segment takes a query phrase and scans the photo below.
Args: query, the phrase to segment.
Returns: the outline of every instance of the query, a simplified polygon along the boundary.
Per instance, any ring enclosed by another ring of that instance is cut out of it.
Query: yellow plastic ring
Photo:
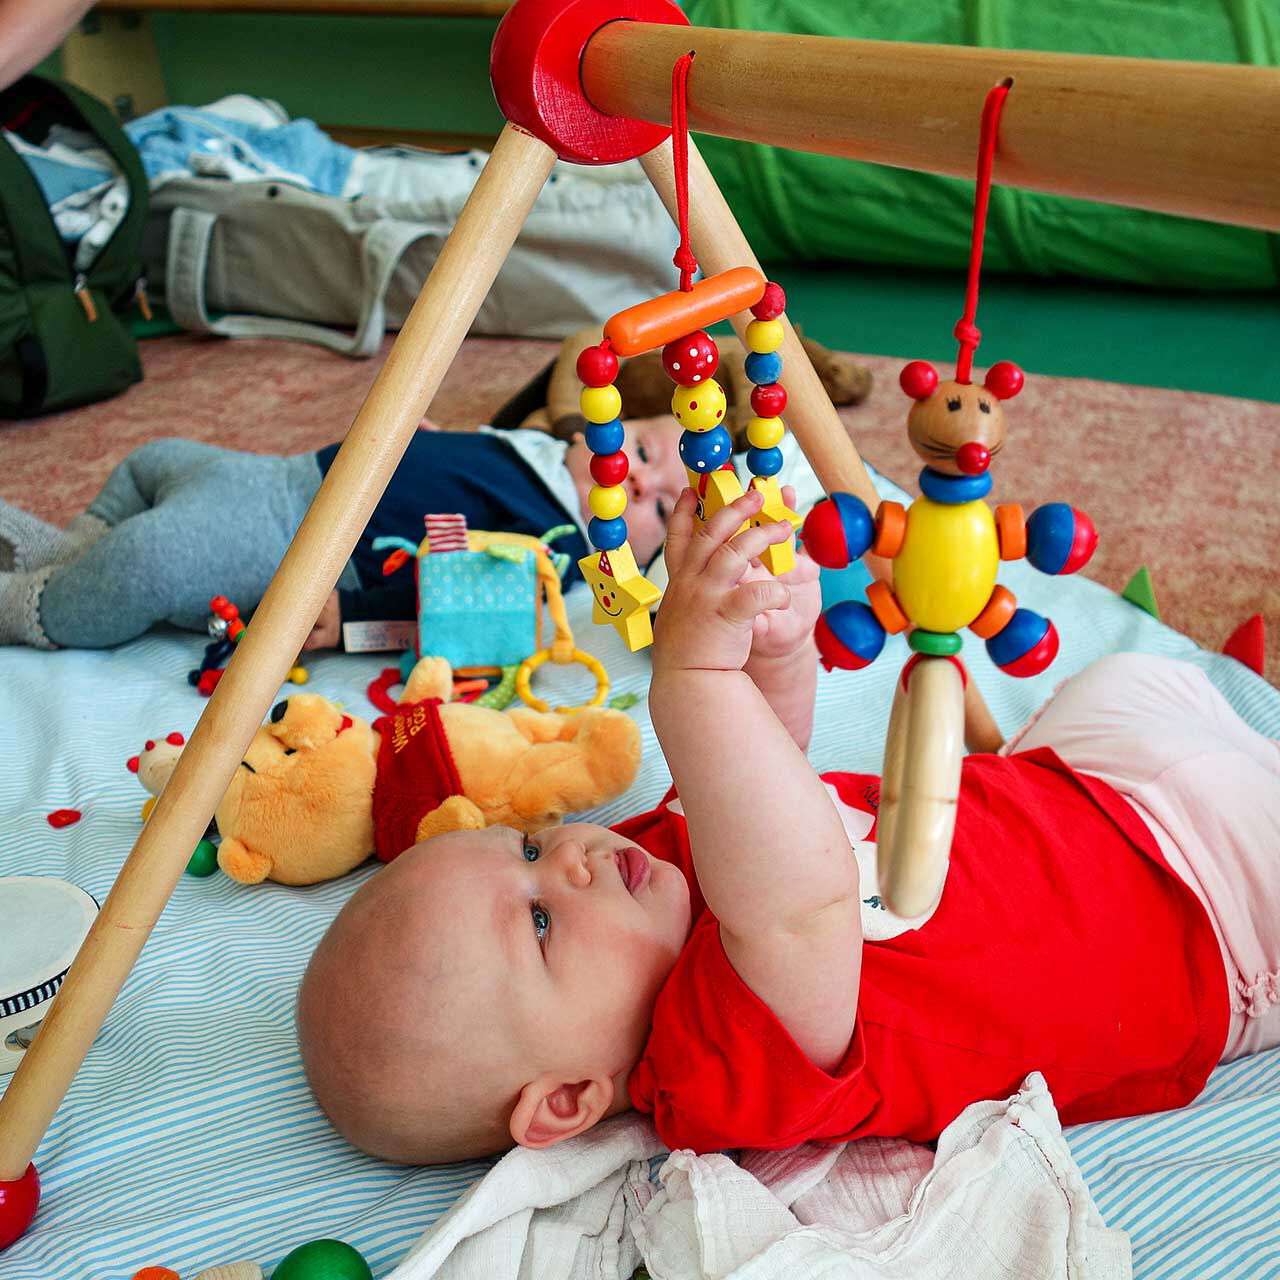
[[[570,714],[585,708],[602,705],[609,693],[610,685],[606,669],[595,657],[576,648],[568,661],[582,664],[596,679],[596,691],[590,700],[578,707],[557,706],[553,709],[558,713]],[[533,694],[530,686],[532,675],[552,656],[549,648],[533,654],[522,663],[516,674],[515,687],[517,695],[526,705],[537,711],[544,712],[550,709],[546,701]]]

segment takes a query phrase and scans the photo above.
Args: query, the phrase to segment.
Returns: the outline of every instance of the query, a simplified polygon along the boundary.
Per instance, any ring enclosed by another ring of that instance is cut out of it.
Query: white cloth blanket
[[[901,1140],[866,1139],[839,1146],[808,1144],[786,1152],[747,1152],[738,1164],[726,1156],[671,1152],[652,1183],[649,1160],[665,1151],[647,1118],[629,1114],[548,1152],[514,1150],[421,1238],[388,1280],[627,1280],[642,1261],[653,1280],[823,1280],[978,1280],[1127,1280],[1132,1275],[1128,1236],[1106,1227],[1069,1153],[1045,1079],[1033,1072],[1014,1098],[971,1105],[941,1134],[936,1151]]]

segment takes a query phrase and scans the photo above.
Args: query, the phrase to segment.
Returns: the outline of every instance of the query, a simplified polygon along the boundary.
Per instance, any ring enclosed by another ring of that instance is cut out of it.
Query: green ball
[[[210,841],[206,839],[201,839],[186,867],[186,873],[195,877],[207,877],[218,870],[217,854],[217,847]]]
[[[914,652],[932,656],[950,656],[960,652],[962,645],[961,637],[955,633],[938,633],[917,629],[911,632],[908,637],[908,645]]]
[[[272,1280],[372,1280],[372,1272],[359,1252],[343,1242],[333,1239],[320,1239],[299,1246],[286,1255],[272,1273]]]

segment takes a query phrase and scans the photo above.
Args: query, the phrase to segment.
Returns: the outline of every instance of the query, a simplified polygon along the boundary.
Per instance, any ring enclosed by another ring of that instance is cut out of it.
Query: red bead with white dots
[[[715,342],[703,331],[699,330],[669,343],[663,348],[662,359],[664,368],[673,381],[680,385],[690,387],[698,385],[713,376],[718,366],[719,354]]]
[[[784,313],[786,304],[785,294],[780,285],[769,281],[760,300],[750,308],[752,315],[758,320],[771,320],[776,319]]]
[[[619,367],[618,357],[611,349],[599,345],[585,348],[579,356],[576,365],[576,371],[579,378],[586,386],[598,388],[610,385],[616,378]]]
[[[762,418],[778,417],[784,410],[787,403],[787,393],[780,384],[775,383],[755,386],[751,393],[750,401],[753,413]]]
[[[626,453],[619,451],[614,453],[593,455],[590,461],[589,468],[592,479],[601,487],[611,487],[620,484],[629,474],[629,463]]]

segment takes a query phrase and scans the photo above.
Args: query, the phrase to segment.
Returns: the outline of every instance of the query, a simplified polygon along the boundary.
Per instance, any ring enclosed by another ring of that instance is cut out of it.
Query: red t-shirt
[[[970,1103],[1013,1095],[1031,1070],[1043,1072],[1065,1124],[1184,1106],[1197,1095],[1224,1048],[1230,1015],[1225,970],[1209,918],[1195,894],[1168,868],[1146,826],[1116,791],[1094,778],[1072,772],[1049,750],[1011,757],[973,756],[965,761],[947,885],[939,905],[922,926],[864,946],[857,1022],[844,1061],[830,1074],[811,1063],[775,1015],[741,980],[724,953],[716,920],[697,891],[685,821],[666,804],[616,829],[684,872],[693,892],[695,925],[657,1000],[650,1040],[628,1083],[632,1103],[650,1114],[667,1146],[706,1151],[737,1147],[786,1148],[806,1140],[840,1141],[874,1135],[930,1141]],[[879,780],[866,775],[824,774],[845,805],[874,814]]]
[[[438,698],[397,705],[392,713],[376,720],[372,727],[381,737],[377,758],[372,810],[375,832],[375,851],[378,858],[387,863],[416,843],[420,821],[447,799],[464,792],[442,722]]]

